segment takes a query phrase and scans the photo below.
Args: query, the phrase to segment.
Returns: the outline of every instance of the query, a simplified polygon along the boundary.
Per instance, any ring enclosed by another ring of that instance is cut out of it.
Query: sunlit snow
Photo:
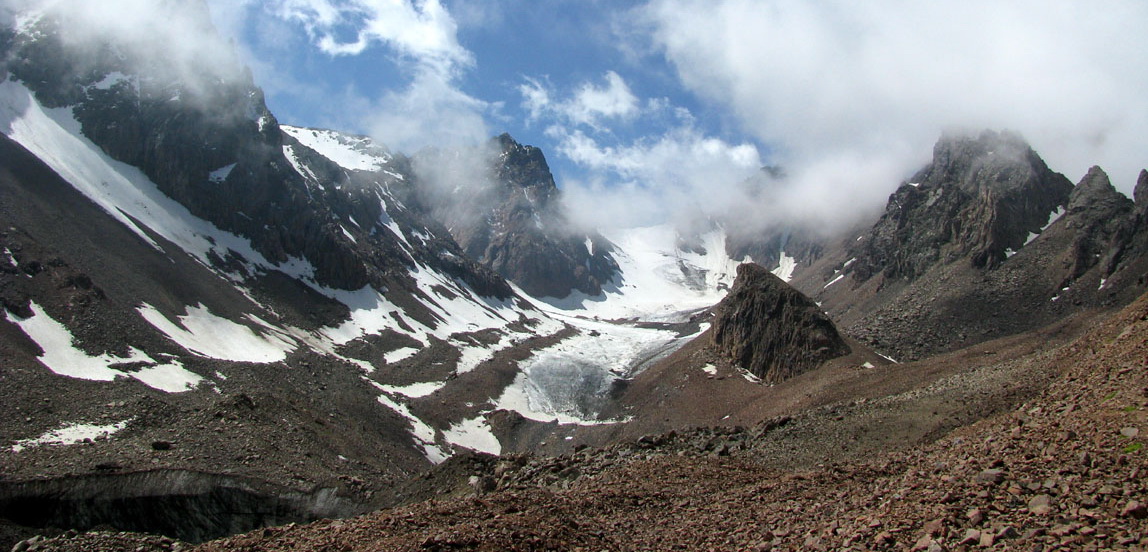
[[[443,432],[444,439],[453,445],[467,448],[476,451],[497,455],[501,453],[501,444],[493,434],[489,425],[483,415],[476,418],[464,420],[452,426],[447,430]]]
[[[177,360],[162,365],[138,349],[130,348],[128,357],[120,357],[108,354],[92,356],[75,346],[73,336],[67,327],[47,315],[40,306],[33,302],[30,306],[34,316],[22,318],[4,312],[6,318],[21,328],[44,352],[37,359],[56,374],[73,378],[98,381],[112,381],[118,378],[133,378],[153,388],[167,392],[179,392],[193,389],[202,381],[202,377],[185,369]],[[120,370],[117,365],[142,364],[147,366],[138,370]]]
[[[797,265],[796,259],[787,255],[783,250],[780,254],[779,265],[771,272],[777,277],[787,282],[791,280]]]
[[[619,265],[621,274],[604,287],[604,293],[594,297],[576,290],[565,298],[538,298],[563,312],[607,319],[638,319],[646,321],[682,321],[695,311],[712,306],[721,300],[736,277],[737,266],[750,259],[734,260],[727,255],[725,246],[726,236],[722,230],[713,230],[700,237],[698,248],[686,251],[680,248],[680,235],[670,224],[648,227],[603,231],[604,236],[617,246],[613,254]]]
[[[392,158],[388,151],[369,138],[352,136],[335,131],[305,128],[281,125],[282,130],[303,144],[345,169],[363,171],[377,171],[383,169]]]
[[[103,437],[109,437],[125,428],[130,420],[126,420],[112,424],[100,425],[82,423],[75,423],[64,426],[58,429],[49,431],[35,438],[17,441],[11,448],[11,452],[19,452],[30,447],[46,445],[68,445],[80,443],[86,440],[93,440]]]
[[[215,315],[202,305],[187,308],[187,314],[178,318],[178,324],[173,322],[152,306],[145,303],[137,309],[147,321],[185,349],[199,355],[211,358],[241,362],[269,363],[284,360],[288,352],[293,351],[297,345],[295,341],[284,335],[270,332],[266,335],[258,335],[249,327]]]

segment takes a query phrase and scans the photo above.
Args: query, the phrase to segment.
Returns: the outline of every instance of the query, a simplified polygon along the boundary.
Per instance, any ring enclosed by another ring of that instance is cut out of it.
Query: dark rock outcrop
[[[716,308],[712,332],[714,344],[721,353],[766,382],[776,383],[814,368],[826,361],[850,353],[850,348],[841,337],[833,323],[814,302],[759,265],[747,263],[739,266],[737,279],[728,295]]]
[[[914,280],[934,266],[966,258],[976,268],[996,267],[1007,258],[1008,252],[1021,249],[1030,233],[1038,233],[1047,223],[1052,212],[1067,203],[1074,186],[1062,175],[1053,172],[1019,136],[1006,132],[985,131],[977,137],[945,136],[935,145],[933,162],[920,171],[890,197],[885,213],[872,229],[870,236],[855,246],[854,280],[861,282],[879,273],[890,279]]]
[[[449,178],[455,180],[445,187],[443,183],[427,186],[421,192],[426,203],[467,254],[534,296],[563,298],[576,290],[591,295],[600,295],[603,286],[616,275],[618,267],[612,255],[613,245],[597,233],[582,231],[571,226],[564,213],[561,196],[541,149],[520,144],[506,133],[493,139],[486,153],[486,174],[452,174]],[[439,159],[452,157],[453,152],[427,151],[415,157],[415,166],[440,163]]]
[[[1126,227],[1134,206],[1133,202],[1113,187],[1107,174],[1099,167],[1094,166],[1076,186],[1070,196],[1065,217],[1064,229],[1072,232],[1073,236],[1071,248],[1064,263],[1068,268],[1061,281],[1061,287],[1067,286],[1100,263],[1102,258],[1109,251],[1114,235],[1131,229]]]

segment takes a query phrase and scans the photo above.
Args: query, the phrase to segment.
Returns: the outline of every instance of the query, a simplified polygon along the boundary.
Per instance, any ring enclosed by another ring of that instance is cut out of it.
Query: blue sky
[[[276,113],[284,123],[334,128],[368,135],[409,154],[426,145],[467,144],[506,130],[521,142],[541,146],[574,209],[594,222],[652,223],[692,210],[717,211],[746,207],[736,185],[764,163],[785,165],[791,177],[767,204],[753,205],[757,218],[797,218],[818,221],[841,220],[879,206],[900,181],[928,160],[933,142],[944,130],[1012,129],[1024,135],[1052,167],[1075,181],[1094,163],[1108,169],[1117,188],[1130,193],[1138,171],[1148,163],[1148,37],[1139,28],[1148,18],[1148,3],[1141,0],[939,0],[932,2],[901,0],[795,2],[784,0],[209,0],[217,26],[237,43]]]
[[[438,2],[329,2],[325,0],[238,3],[220,0],[212,4],[220,29],[237,40],[267,97],[269,106],[284,123],[332,128],[371,135],[391,147],[410,154],[427,145],[465,144],[503,132],[543,149],[560,185],[583,197],[604,190],[645,190],[662,185],[692,187],[690,170],[735,183],[745,179],[765,162],[767,147],[737,125],[726,112],[706,104],[682,84],[669,60],[656,50],[646,34],[632,31],[651,24],[643,19],[641,2],[568,0],[484,2],[466,0]],[[393,27],[373,21],[386,18],[398,21]],[[650,222],[667,214],[651,212]]]

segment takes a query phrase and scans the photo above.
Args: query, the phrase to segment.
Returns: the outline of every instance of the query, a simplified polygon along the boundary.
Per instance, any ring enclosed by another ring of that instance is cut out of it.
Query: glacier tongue
[[[596,297],[576,292],[564,299],[544,298],[538,299],[567,314],[613,320],[628,319],[652,322],[683,322],[694,312],[711,306],[720,301],[735,278],[738,265],[749,260],[734,260],[726,253],[726,233],[720,229],[714,229],[698,237],[692,247],[683,249],[681,236],[673,225],[663,225],[607,231],[601,231],[616,247],[615,256],[620,268],[620,275],[604,287],[604,293]]]

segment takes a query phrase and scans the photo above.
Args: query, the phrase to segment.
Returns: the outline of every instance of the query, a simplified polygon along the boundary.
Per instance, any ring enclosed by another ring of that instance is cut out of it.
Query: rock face
[[[84,135],[114,159],[139,168],[165,194],[214,226],[247,238],[261,255],[274,264],[303,258],[313,266],[315,281],[335,289],[356,290],[368,286],[412,289],[408,273],[419,261],[453,274],[483,295],[506,299],[513,293],[501,279],[473,262],[457,260],[465,257],[445,232],[425,228],[429,219],[402,221],[436,243],[416,243],[408,249],[400,236],[342,221],[377,221],[387,216],[385,202],[378,198],[380,187],[404,185],[405,159],[395,157],[385,172],[344,170],[285,136],[248,72],[231,51],[215,60],[198,55],[169,60],[156,58],[155,52],[124,41],[123,36],[94,34],[79,41],[68,36],[66,15],[51,14],[37,20],[26,30],[0,40],[8,75],[31,89],[44,107],[70,107]],[[209,42],[217,38],[204,2],[163,2],[172,19],[191,26]],[[295,168],[299,157],[308,168],[305,176]],[[297,156],[290,162],[283,152],[288,145]]]
[[[847,354],[851,351],[831,321],[815,303],[758,264],[743,264],[738,269],[738,276],[727,297],[716,307],[713,328],[713,344],[726,356],[742,367],[769,383],[777,383],[811,369],[828,360]]]
[[[933,162],[920,171],[890,197],[885,213],[873,228],[870,237],[855,247],[854,279],[861,282],[879,273],[890,279],[914,280],[937,264],[967,258],[974,267],[992,268],[1004,261],[1010,251],[1020,250],[1030,233],[1038,233],[1048,222],[1050,213],[1067,203],[1073,186],[1065,177],[1052,171],[1018,135],[986,131],[977,137],[944,136],[935,146]]]
[[[846,334],[898,359],[912,360],[1049,325],[1083,310],[1127,304],[1144,291],[1148,269],[1148,219],[1134,202],[1117,191],[1101,168],[1093,167],[1076,186],[1050,170],[1020,138],[1012,134],[987,131],[975,137],[944,136],[934,147],[934,160],[891,195],[884,214],[870,229],[856,231],[829,248],[821,265],[798,276],[794,284],[821,303]],[[1141,197],[1147,186],[1141,178]]]
[[[556,186],[542,151],[536,147],[519,144],[506,133],[493,139],[486,151],[482,152],[485,174],[453,176],[455,180],[468,181],[465,186],[453,185],[426,199],[426,203],[432,206],[437,219],[445,225],[467,254],[534,296],[564,298],[575,290],[597,296],[618,271],[611,243],[595,232],[580,231],[570,225],[563,210],[560,191]],[[416,167],[442,162],[442,158],[451,156],[451,152],[427,152],[415,157]],[[427,186],[423,193],[435,194],[436,186]]]

